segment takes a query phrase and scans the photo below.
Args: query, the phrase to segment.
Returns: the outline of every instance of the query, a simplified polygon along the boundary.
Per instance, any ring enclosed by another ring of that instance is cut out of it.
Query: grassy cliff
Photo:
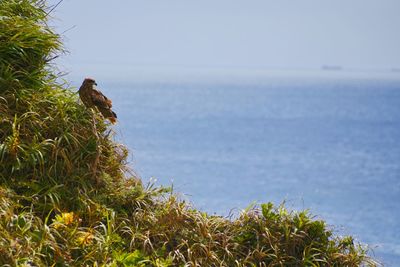
[[[0,0],[0,265],[17,266],[347,266],[376,265],[361,245],[354,243],[352,237],[336,237],[323,221],[314,219],[306,212],[289,212],[283,206],[275,207],[270,203],[244,211],[236,220],[210,215],[194,209],[180,200],[167,188],[142,185],[139,179],[130,173],[126,164],[127,151],[125,147],[113,141],[110,128],[100,115],[87,109],[79,103],[76,92],[58,80],[57,71],[51,61],[63,52],[59,36],[47,25],[49,8],[43,0]]]

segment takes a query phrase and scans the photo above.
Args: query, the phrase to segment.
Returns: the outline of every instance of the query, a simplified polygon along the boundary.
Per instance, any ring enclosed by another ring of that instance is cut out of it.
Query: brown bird
[[[116,113],[112,111],[112,101],[105,96],[98,90],[96,88],[97,84],[94,79],[90,78],[85,78],[79,90],[79,95],[82,101],[86,107],[91,108],[97,107],[97,108],[105,118],[109,119],[111,123],[115,124],[117,116]]]

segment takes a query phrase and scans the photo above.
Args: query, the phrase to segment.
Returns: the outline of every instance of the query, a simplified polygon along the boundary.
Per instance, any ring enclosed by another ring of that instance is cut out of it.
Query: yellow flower
[[[94,237],[92,233],[88,232],[82,232],[78,235],[80,236],[77,238],[78,243],[82,245],[86,245],[92,242],[92,241]]]
[[[57,228],[61,226],[62,225],[66,225],[64,226],[70,225],[79,218],[73,213],[75,212],[66,212],[58,215],[57,214],[54,221],[55,223],[55,228]]]
[[[63,221],[65,225],[69,225],[73,223],[74,219],[75,216],[73,212],[68,212],[70,213],[63,213],[61,214],[62,220]]]

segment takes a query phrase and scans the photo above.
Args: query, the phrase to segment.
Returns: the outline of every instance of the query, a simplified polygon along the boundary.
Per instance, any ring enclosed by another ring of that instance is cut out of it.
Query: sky
[[[319,68],[324,65],[339,66],[350,69],[391,69],[400,67],[400,0],[215,0],[140,0],[117,0],[113,1],[97,0],[64,0],[52,14],[55,19],[52,23],[58,32],[63,34],[63,39],[69,54],[61,59],[63,64],[72,69],[87,66],[111,69],[116,72],[127,67],[134,68],[208,68],[231,69],[296,69]],[[59,0],[50,0],[49,4],[55,4]]]

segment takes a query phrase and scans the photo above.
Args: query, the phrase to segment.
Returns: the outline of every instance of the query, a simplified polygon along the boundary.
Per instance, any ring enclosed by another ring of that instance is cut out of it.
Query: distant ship
[[[341,66],[333,65],[324,65],[320,68],[322,68],[322,70],[337,71],[339,71],[343,69]]]

